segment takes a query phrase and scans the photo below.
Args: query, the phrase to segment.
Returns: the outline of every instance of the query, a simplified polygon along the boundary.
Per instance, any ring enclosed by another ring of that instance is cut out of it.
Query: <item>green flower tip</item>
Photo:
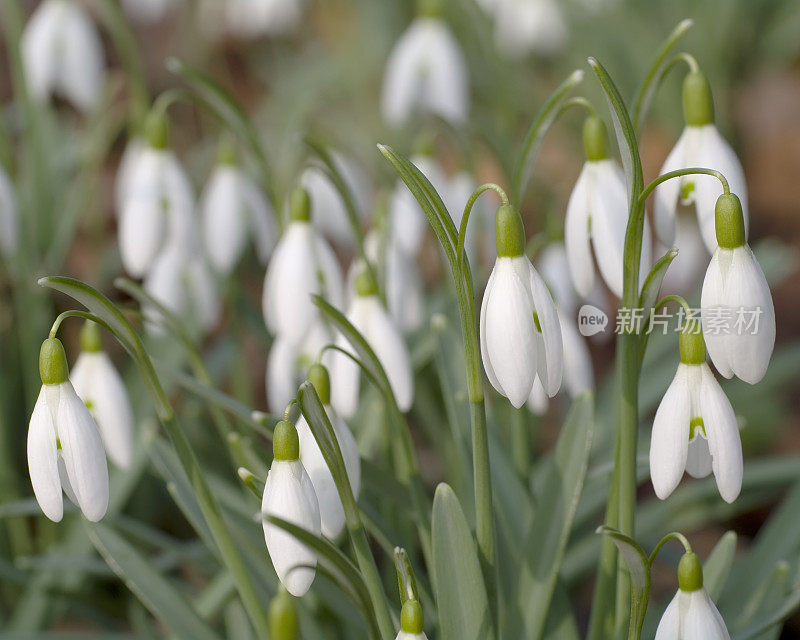
[[[685,553],[680,560],[678,570],[678,580],[680,590],[686,592],[692,592],[703,588],[703,570],[698,556],[694,553]]]
[[[740,200],[734,193],[720,195],[715,206],[715,228],[717,240],[720,247],[727,249],[734,249],[746,243],[743,212]]]
[[[370,272],[366,267],[362,267],[355,279],[355,287],[357,295],[361,297],[364,297],[372,295],[376,295],[378,291],[377,286]]]
[[[308,370],[307,378],[315,388],[320,398],[321,402],[325,405],[330,404],[330,379],[328,371],[326,367],[319,363],[315,363]]]
[[[80,346],[82,351],[87,352],[97,352],[102,351],[102,345],[99,326],[94,322],[88,319],[84,324],[80,332]]]
[[[69,370],[66,355],[63,345],[59,339],[55,338],[48,338],[43,342],[40,350],[39,363],[39,370],[42,383],[46,385],[57,385],[67,381],[69,376]]]
[[[498,257],[516,257],[524,254],[525,244],[525,235],[524,226],[520,214],[515,208],[510,205],[504,205],[497,209],[495,220],[495,229],[496,245]]]
[[[150,146],[156,149],[167,149],[169,138],[169,125],[165,114],[155,110],[150,112],[145,123],[145,134]]]
[[[294,424],[286,420],[280,420],[275,427],[273,437],[273,456],[276,461],[293,461],[299,459],[299,438]]]
[[[270,636],[271,640],[297,640],[299,637],[299,629],[297,613],[294,603],[290,595],[282,588],[279,593],[271,602],[269,608],[269,614]]]
[[[430,17],[437,18],[442,16],[444,8],[444,0],[418,0],[417,7],[417,14],[421,17]]]
[[[604,122],[600,117],[592,115],[587,118],[584,122],[583,129],[583,140],[587,160],[592,161],[597,161],[609,158],[607,144],[608,136],[606,126]]]
[[[228,135],[223,135],[220,140],[217,151],[217,162],[221,165],[227,165],[232,166],[236,165],[237,159],[237,155],[236,146],[233,139]]]
[[[311,207],[309,194],[304,187],[298,185],[292,193],[290,201],[290,221],[306,222],[310,220],[310,209]]]
[[[704,340],[699,325],[696,320],[692,320],[687,323],[687,327],[681,332],[679,339],[680,360],[683,364],[696,365],[704,363],[706,359],[706,352]]]
[[[410,599],[403,604],[401,614],[401,631],[411,634],[421,634],[423,631],[423,614],[421,606],[417,600]]]
[[[693,71],[687,74],[683,82],[683,107],[686,124],[690,126],[702,126],[714,123],[714,104],[710,85],[705,75],[699,71]]]

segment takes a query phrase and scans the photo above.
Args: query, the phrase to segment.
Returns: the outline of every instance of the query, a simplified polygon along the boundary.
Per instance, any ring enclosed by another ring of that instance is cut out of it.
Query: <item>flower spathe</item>
[[[1,163],[0,166],[0,255],[7,256],[16,251],[19,239],[19,217],[16,198],[13,185]]]
[[[713,100],[708,82],[700,72],[688,73],[684,82],[684,114],[687,126],[661,168],[660,175],[676,170],[691,167],[704,167],[719,171],[727,180],[731,191],[741,196],[744,219],[745,236],[748,223],[747,189],[743,168],[738,158],[728,143],[721,136],[714,123]],[[654,206],[654,222],[656,235],[664,246],[673,246],[676,226],[677,205],[679,200],[686,205],[694,204],[699,225],[705,245],[709,253],[713,253],[717,245],[715,230],[715,203],[723,190],[718,178],[708,175],[690,175],[665,181],[656,188]]]
[[[107,454],[116,465],[123,469],[129,468],[132,460],[134,419],[129,399],[122,379],[108,356],[101,348],[97,325],[87,322],[82,331],[81,338],[82,350],[71,371],[70,378],[76,393],[86,405],[98,426]]]
[[[261,191],[244,170],[232,163],[227,162],[218,164],[211,176],[200,199],[200,210],[205,249],[212,267],[225,276],[232,271],[243,253],[248,238],[252,238],[258,258],[265,265],[277,238],[272,209]]]
[[[557,311],[546,285],[527,257],[523,255],[524,233],[519,215],[512,207],[503,206],[498,209],[496,227],[497,258],[484,293],[480,314],[480,336],[481,354],[486,374],[493,387],[516,407],[521,407],[528,397],[538,375],[548,396],[553,397],[561,386],[563,365],[563,346]]]
[[[731,640],[722,617],[703,585],[702,569],[696,555],[692,553],[685,553],[679,567],[679,589],[662,616],[655,635],[655,640]]]
[[[706,363],[702,334],[684,331],[681,335],[681,363],[657,410],[654,420],[650,448],[650,471],[654,490],[660,499],[666,499],[678,485],[685,471],[694,477],[704,477],[713,472],[720,495],[727,502],[732,503],[738,496],[741,490],[743,470],[742,450],[737,419],[728,399]]]
[[[415,112],[427,113],[439,116],[452,124],[461,124],[466,120],[469,108],[468,96],[469,82],[465,60],[459,46],[447,25],[439,16],[420,16],[415,19],[397,42],[389,57],[384,77],[381,106],[383,117],[387,124],[397,126],[405,124]]]
[[[320,535],[321,527],[319,503],[310,478],[299,458],[298,436],[294,426],[286,421],[280,421],[276,427],[273,443],[274,458],[266,480],[262,502],[263,527],[267,549],[279,579],[289,593],[297,597],[305,595],[314,580],[317,554],[291,534],[267,520],[267,516],[275,516],[302,528],[315,535]]]
[[[407,411],[412,405],[414,393],[413,375],[409,353],[400,331],[381,302],[371,277],[364,270],[356,279],[357,294],[353,299],[348,310],[347,318],[362,335],[375,353],[387,376],[394,396],[401,411]],[[332,405],[342,417],[349,418],[355,413],[358,403],[360,384],[360,370],[357,364],[344,354],[336,353],[334,359],[331,373]],[[352,349],[348,340],[340,335],[337,344],[345,349]]]
[[[40,358],[40,368],[43,384],[30,419],[27,443],[28,467],[35,496],[45,516],[58,523],[63,517],[63,491],[89,521],[98,522],[107,512],[109,496],[108,472],[104,448],[98,428],[86,406],[76,393],[70,381],[63,347],[58,339],[50,338],[43,343]]]
[[[38,7],[25,27],[21,43],[23,65],[28,89],[34,98],[41,101],[48,99],[52,94],[58,94],[70,101],[79,110],[86,113],[97,107],[101,99],[105,77],[105,67],[102,44],[94,24],[80,4],[72,0],[44,0]]]
[[[719,246],[715,249],[704,278],[701,297],[701,306],[703,330],[709,355],[720,374],[727,378],[735,376],[751,384],[758,383],[766,373],[774,346],[776,327],[775,313],[771,294],[764,274],[750,247],[744,240],[741,206],[737,197],[731,194],[720,196],[716,206],[718,225]]]

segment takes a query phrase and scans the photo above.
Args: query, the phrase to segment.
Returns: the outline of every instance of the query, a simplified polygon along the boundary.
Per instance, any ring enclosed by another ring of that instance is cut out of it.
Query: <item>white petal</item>
[[[238,171],[234,166],[222,165],[215,169],[200,199],[200,210],[205,248],[213,267],[224,275],[232,271],[244,248],[247,232],[243,201]]]
[[[344,510],[333,477],[321,451],[304,417],[300,417],[296,424],[300,443],[300,459],[308,474],[314,488],[319,504],[321,519],[321,531],[327,538],[334,539],[342,532],[345,522]]]
[[[356,441],[351,431],[345,422],[336,413],[332,407],[325,407],[328,415],[335,430],[347,473],[350,485],[356,500],[360,494],[361,478],[361,459]]]
[[[743,470],[742,450],[737,420],[730,403],[707,365],[702,364],[702,380],[700,392],[701,410],[712,460],[712,467],[721,497],[727,502],[732,503],[738,496],[741,490]]]
[[[539,377],[537,376],[533,383],[528,399],[526,401],[527,408],[535,415],[540,416],[544,415],[547,411],[549,400]]]
[[[341,308],[344,300],[344,286],[341,268],[337,259],[333,251],[327,243],[321,236],[317,236],[315,246],[316,258],[318,265],[318,278],[322,287],[323,297],[334,307]]]
[[[675,293],[685,295],[694,294],[708,265],[709,257],[697,223],[696,216],[684,214],[677,216],[677,232],[675,238],[674,245],[678,250],[678,255],[674,258],[665,275],[662,285],[662,293],[667,294]],[[669,247],[661,247],[657,255],[663,255]]]
[[[389,207],[389,215],[391,227],[391,237],[399,243],[405,253],[412,256],[417,255],[423,242],[427,221],[415,198],[404,183],[398,182],[391,197]]]
[[[58,43],[59,71],[56,81],[61,93],[72,102],[74,106],[83,111],[88,111],[97,107],[101,99],[105,74],[103,50],[101,41],[94,24],[78,3],[70,2],[59,27]]]
[[[726,287],[727,273],[733,257],[731,250],[717,248],[709,263],[703,282],[701,297],[701,319],[704,338],[708,354],[720,374],[727,378],[733,377],[731,356],[733,347],[732,342],[733,334],[724,327],[724,317],[729,311],[726,301]]]
[[[493,287],[484,294],[486,355],[499,385],[498,392],[507,397],[516,408],[522,407],[529,394],[536,374],[536,333],[533,317],[534,308],[530,290],[530,269],[523,263],[524,270],[521,274],[515,267],[512,258],[501,258],[496,260]]]
[[[194,318],[194,324],[204,333],[211,330],[217,323],[221,314],[221,308],[215,280],[207,265],[201,256],[195,254],[185,266],[183,275],[187,293],[189,307],[186,311],[190,318]]]
[[[160,20],[177,4],[177,0],[122,0],[122,5],[128,15],[129,15],[135,20],[144,24],[151,24]]]
[[[561,242],[553,242],[544,247],[537,257],[536,264],[537,270],[544,279],[552,293],[554,300],[560,309],[570,318],[574,316],[577,309],[577,298],[570,278],[569,267],[565,245]]]
[[[564,361],[563,372],[564,384],[569,395],[573,398],[583,392],[594,388],[594,378],[591,358],[586,340],[580,334],[575,325],[574,320],[566,318],[564,313],[559,309],[559,321],[563,345]]]
[[[650,449],[650,466],[651,478],[656,495],[662,500],[667,498],[677,486],[685,470],[687,457],[691,402],[688,374],[688,365],[680,364],[676,373],[659,406],[654,419]]]
[[[481,353],[481,357],[487,377],[492,385],[498,392],[502,393],[502,387],[492,367],[491,360],[489,357],[486,336],[486,315],[488,302],[491,298],[491,294],[495,278],[497,268],[496,263],[492,270],[485,289],[480,311],[479,332],[479,337]]]
[[[354,415],[358,407],[360,384],[360,368],[349,356],[337,351],[332,354],[332,366],[330,374],[331,380],[331,404],[340,415],[346,419]],[[340,334],[335,344],[349,353],[354,353],[348,341]],[[358,328],[359,321],[351,312],[347,318]]]
[[[286,340],[278,336],[273,342],[268,355],[266,369],[266,392],[269,410],[275,414],[282,413],[286,406],[296,395],[299,382],[297,374],[297,349]]]
[[[109,494],[108,473],[105,452],[98,428],[84,404],[77,395],[69,382],[61,383],[57,419],[57,431],[62,447],[62,453],[67,475],[82,512],[87,519],[94,522],[98,521],[105,515],[108,505]]]
[[[395,640],[428,640],[428,639],[425,633],[413,634],[414,633],[405,632],[401,630],[398,634]]]
[[[654,197],[654,218],[655,232],[658,239],[664,246],[669,247],[673,246],[675,235],[675,222],[679,195],[681,188],[681,179],[675,178],[664,182],[656,187]],[[681,136],[667,157],[658,175],[663,175],[672,171],[687,167],[685,159],[685,148],[687,136],[687,129],[685,129]]]
[[[685,595],[680,591],[678,591],[667,607],[659,623],[654,640],[680,640],[682,606]]]
[[[541,335],[544,345],[544,350],[537,350],[537,372],[549,396],[553,397],[558,391],[562,383],[564,351],[560,323],[556,307],[548,290],[543,280],[527,258],[523,257],[529,272],[531,293],[534,309],[537,315],[541,329]]]
[[[560,4],[553,0],[500,0],[495,7],[495,41],[499,50],[508,57],[514,59],[522,57],[532,52],[545,56],[553,55],[563,48],[568,35],[566,22]]]
[[[62,521],[63,513],[63,504],[61,484],[59,479],[57,446],[56,441],[57,436],[53,416],[46,399],[46,390],[43,386],[38,397],[31,416],[27,441],[27,455],[29,472],[35,496],[42,510],[48,518],[56,522]]]
[[[70,379],[76,392],[83,402],[90,407],[90,412],[95,419],[108,455],[118,467],[126,469],[130,466],[133,452],[133,414],[123,381],[106,353],[102,351],[81,353],[70,373]]]
[[[581,172],[570,196],[567,207],[565,222],[565,245],[570,272],[575,289],[584,298],[592,289],[594,281],[594,269],[590,247],[590,229],[588,193],[589,168],[587,162]]]
[[[147,274],[152,267],[155,258],[163,242],[164,224],[163,214],[159,204],[156,200],[137,196],[127,202],[120,215],[119,239],[121,260],[125,269],[132,277],[139,278]]]
[[[282,518],[318,536],[321,531],[319,507],[314,496],[310,494],[303,484],[311,482],[300,460],[294,461],[273,461],[266,481],[262,504],[262,515]],[[317,561],[317,554],[287,532],[265,520],[263,524],[266,545],[277,574],[282,583],[291,594],[297,597],[304,595],[309,589],[314,578]]]
[[[615,161],[610,159],[587,163],[590,170],[587,185],[592,243],[599,270],[608,287],[618,298],[622,298],[623,280],[623,255],[626,229],[628,221],[628,206],[627,189],[623,172]],[[647,274],[647,265],[642,265],[642,270]],[[645,233],[646,245],[650,240]]]
[[[146,155],[145,152],[147,145],[141,137],[133,137],[128,142],[119,164],[115,181],[114,190],[115,214],[118,218],[131,192],[131,185],[142,158]]]
[[[689,604],[686,609],[682,623],[682,640],[731,640],[724,622],[716,607],[708,595],[706,589],[702,588],[689,594]]]
[[[19,230],[18,213],[13,184],[1,164],[0,167],[0,254],[8,256],[16,250],[18,244]]]
[[[686,472],[691,476],[695,478],[704,478],[711,474],[712,470],[712,460],[707,440],[702,434],[698,432],[693,439],[689,441],[686,468]]]
[[[27,87],[32,96],[38,100],[45,100],[54,88],[59,71],[58,46],[58,33],[68,7],[64,0],[47,0],[40,4],[26,25],[21,40],[21,51]]]
[[[423,85],[420,71],[423,67],[425,42],[424,37],[424,32],[419,23],[414,22],[396,43],[390,55],[384,75],[381,104],[381,109],[384,120],[391,125],[396,126],[404,123],[410,116]]]

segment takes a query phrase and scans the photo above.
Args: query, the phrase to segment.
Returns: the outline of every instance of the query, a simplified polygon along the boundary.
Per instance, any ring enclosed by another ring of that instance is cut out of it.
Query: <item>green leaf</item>
[[[358,569],[349,558],[330,542],[322,537],[317,536],[294,524],[273,516],[266,516],[269,522],[285,530],[318,554],[324,573],[347,594],[359,609],[365,620],[369,629],[371,638],[380,639],[381,637],[368,589]]]
[[[459,501],[450,487],[443,483],[437,487],[433,507],[432,531],[435,586],[442,640],[490,640],[494,639],[488,600],[474,541]]]
[[[752,635],[762,634],[772,635],[772,632],[779,632],[780,628],[775,622],[775,615],[784,610],[783,604],[789,594],[789,578],[791,567],[787,561],[779,561],[774,566],[770,575],[751,595],[743,610],[735,618],[731,628],[748,628]]]
[[[598,528],[596,532],[608,536],[612,539],[626,563],[631,581],[631,612],[629,634],[629,638],[636,638],[640,636],[649,597],[651,578],[648,556],[638,543],[614,529],[604,525]]]
[[[200,640],[218,640],[219,636],[203,621],[182,594],[178,591],[150,565],[149,561],[138,553],[135,548],[109,526],[102,523],[91,524],[87,522],[86,526],[92,542],[111,568],[154,616],[168,628],[176,637]]]
[[[643,310],[643,316],[649,319],[651,314],[654,310],[653,306],[657,303],[663,280],[669,267],[678,253],[678,248],[671,248],[665,255],[660,258],[652,268],[643,285],[639,300],[639,308]],[[644,356],[645,351],[649,336],[649,333],[645,332],[641,339],[640,356],[640,361]]]
[[[633,113],[633,123],[637,132],[641,132],[645,120],[651,103],[669,64],[667,57],[679,41],[693,24],[692,19],[687,19],[680,22],[664,42],[637,92],[634,102]]]
[[[727,531],[722,537],[712,551],[703,566],[704,585],[711,599],[715,602],[719,599],[732,568],[736,550],[737,540],[737,534],[733,531]]]
[[[533,166],[544,138],[550,127],[558,116],[559,110],[569,92],[582,81],[584,73],[579,70],[571,72],[569,77],[560,84],[544,103],[537,114],[525,135],[519,157],[516,163],[512,183],[512,203],[519,207],[525,196]]]
[[[518,598],[518,605],[524,620],[526,638],[538,640],[543,634],[559,571],[569,537],[587,469],[594,423],[592,395],[588,392],[581,395],[575,400],[569,413],[552,457],[546,460],[537,477],[535,506],[532,526],[526,544],[527,560],[521,568]]]

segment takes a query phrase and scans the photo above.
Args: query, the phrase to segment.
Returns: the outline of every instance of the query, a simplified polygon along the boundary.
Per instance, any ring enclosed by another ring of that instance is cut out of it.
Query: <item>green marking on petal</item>
[[[692,440],[698,435],[697,432],[699,429],[701,437],[707,438],[703,420],[702,417],[693,417],[690,422],[690,427],[689,440]]]
[[[534,322],[537,332],[541,334],[542,332],[540,322],[537,314],[534,310],[533,314],[533,318]]]
[[[695,183],[692,181],[685,181],[681,187],[681,199],[685,202],[690,200],[695,190]]]

